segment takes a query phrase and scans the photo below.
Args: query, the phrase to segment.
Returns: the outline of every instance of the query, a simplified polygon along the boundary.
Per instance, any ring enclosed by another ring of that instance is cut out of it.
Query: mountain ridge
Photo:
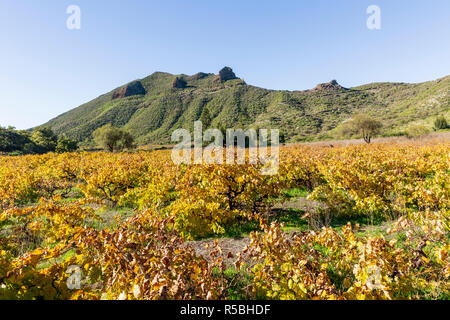
[[[224,67],[218,74],[200,72],[193,75],[180,74],[176,75],[159,71],[141,79],[137,79],[112,90],[80,106],[60,115],[41,126],[50,127],[58,134],[64,134],[70,138],[89,143],[94,130],[108,123],[127,129],[135,136],[139,144],[156,143],[170,143],[170,133],[177,128],[184,128],[192,130],[194,121],[198,120],[206,108],[211,116],[211,120],[207,127],[245,128],[280,128],[289,141],[309,141],[333,137],[339,125],[358,113],[365,113],[383,121],[385,134],[396,134],[412,123],[423,123],[430,124],[435,116],[439,114],[449,115],[449,100],[450,76],[431,81],[416,84],[377,82],[350,88],[344,88],[335,80],[320,84],[311,89],[294,91],[266,89],[250,85],[235,75],[231,68]]]

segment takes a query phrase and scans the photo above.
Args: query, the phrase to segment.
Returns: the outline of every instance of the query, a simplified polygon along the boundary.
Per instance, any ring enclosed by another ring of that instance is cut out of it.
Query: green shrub
[[[56,152],[60,153],[71,152],[75,151],[78,149],[78,145],[77,141],[72,140],[67,138],[68,137],[60,137],[58,140],[56,148]]]
[[[51,152],[55,151],[55,150],[57,143],[57,137],[54,133],[50,128],[43,128],[35,130],[32,134],[30,138],[34,144],[38,147],[38,153],[42,153]]]
[[[436,130],[440,130],[447,129],[449,127],[447,122],[444,116],[441,115],[437,117],[434,123],[434,126]]]
[[[428,135],[430,132],[431,134],[431,129],[429,127],[422,125],[411,125],[407,128],[406,132],[406,136],[411,139],[414,138],[419,138]]]

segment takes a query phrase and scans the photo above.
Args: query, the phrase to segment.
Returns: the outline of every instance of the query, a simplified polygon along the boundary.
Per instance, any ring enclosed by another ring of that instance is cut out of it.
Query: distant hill
[[[201,72],[190,76],[157,72],[143,79],[137,80],[109,92],[91,101],[65,113],[51,120],[42,126],[50,127],[58,134],[64,134],[73,139],[90,142],[92,131],[108,123],[128,129],[136,138],[139,144],[169,144],[171,132],[178,128],[192,129],[194,121],[198,120],[204,112],[209,114],[209,127],[240,128],[280,128],[290,142],[318,140],[332,138],[337,127],[357,113],[364,113],[384,121],[384,134],[395,134],[405,129],[408,124],[413,122],[430,124],[438,114],[450,116],[450,76],[433,81],[416,84],[394,83],[374,83],[352,88],[344,88],[334,80],[328,83],[320,84],[312,90],[298,91],[269,90],[249,85],[237,77],[230,68],[225,68],[220,71],[219,75]]]

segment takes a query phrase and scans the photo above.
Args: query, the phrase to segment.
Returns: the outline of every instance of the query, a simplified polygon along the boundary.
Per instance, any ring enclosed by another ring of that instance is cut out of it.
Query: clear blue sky
[[[310,0],[273,1],[257,0],[222,1],[210,0],[172,0],[168,1],[134,0],[43,0],[0,0],[0,126],[11,125],[23,129],[41,124],[58,115],[132,80],[144,77],[156,71],[191,74],[201,71],[217,73],[220,68],[227,65],[249,84],[274,89],[302,90],[333,79],[347,87],[378,81],[418,82],[436,79],[450,74],[450,0],[344,0],[340,1]],[[66,9],[71,3],[81,7],[81,30],[70,31],[66,27]],[[382,30],[368,30],[366,8],[373,3],[381,8]]]

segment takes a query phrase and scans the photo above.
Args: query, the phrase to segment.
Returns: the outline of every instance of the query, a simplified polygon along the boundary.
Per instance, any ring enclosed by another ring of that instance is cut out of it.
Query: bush
[[[411,125],[406,131],[406,136],[411,139],[414,138],[419,138],[428,135],[430,132],[431,134],[431,129],[425,126],[421,125]]]
[[[449,127],[447,122],[444,116],[441,115],[437,117],[434,123],[434,126],[436,130],[440,130],[447,129]]]
[[[55,150],[57,143],[57,137],[54,133],[50,128],[41,128],[43,129],[38,129],[32,132],[31,139],[38,147],[38,153],[42,153],[51,152],[55,151]]]
[[[352,300],[417,299],[431,289],[436,292],[428,295],[432,297],[438,294],[447,295],[448,291],[445,286],[448,276],[447,248],[442,242],[442,235],[437,235],[430,241],[424,241],[419,248],[415,242],[408,240],[403,248],[398,248],[395,241],[388,241],[382,236],[366,238],[358,236],[357,229],[349,223],[339,232],[330,228],[324,228],[319,232],[308,232],[298,233],[288,236],[281,231],[281,226],[277,224],[263,225],[264,232],[251,233],[250,253],[255,262],[250,271],[254,276],[252,288],[256,296],[272,300],[302,300],[306,299],[323,300],[348,299]],[[416,225],[410,227],[410,221],[402,219],[395,223],[406,227],[398,227],[412,233]],[[431,261],[431,257],[436,257],[435,261]]]
[[[65,137],[60,137],[58,140],[56,148],[56,152],[60,153],[71,152],[75,151],[78,149],[78,145],[77,141],[72,140]]]

